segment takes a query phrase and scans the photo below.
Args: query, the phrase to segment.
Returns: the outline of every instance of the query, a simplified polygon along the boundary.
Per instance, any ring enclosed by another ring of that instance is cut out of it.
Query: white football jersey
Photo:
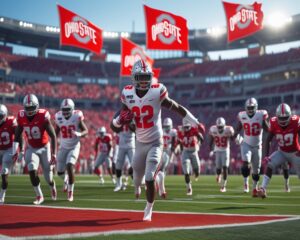
[[[177,130],[173,128],[172,130],[171,128],[171,130],[167,132],[163,130],[163,146],[164,150],[170,151],[172,146],[172,137],[177,138]]]
[[[129,125],[125,125],[124,124],[123,129],[118,135],[119,135],[119,148],[135,148],[135,133],[130,130],[128,126]]]
[[[229,151],[230,145],[230,139],[234,134],[234,130],[232,126],[225,126],[223,132],[221,133],[220,134],[216,125],[214,125],[210,127],[209,134],[213,137],[214,141],[214,151],[216,152],[225,151]]]
[[[262,127],[263,125],[263,121],[268,118],[268,114],[266,110],[257,110],[255,114],[251,118],[247,115],[246,111],[239,112],[238,116],[238,120],[241,122],[244,133],[244,142],[251,146],[258,146],[262,144],[262,135],[263,131]]]
[[[80,140],[80,137],[75,136],[72,132],[73,131],[80,131],[79,126],[79,122],[83,120],[84,118],[82,111],[78,110],[74,110],[72,115],[69,119],[65,119],[61,111],[57,112],[55,115],[55,121],[56,125],[60,128],[60,145],[61,147],[66,149],[70,149],[76,146]]]
[[[134,86],[131,85],[125,86],[122,92],[121,99],[122,103],[126,105],[134,114],[134,116],[136,127],[136,134],[138,142],[147,143],[152,142],[163,137],[161,117],[161,102],[167,97],[168,93],[166,88],[163,84],[159,83],[157,84],[152,84],[146,95],[141,98],[137,95]]]

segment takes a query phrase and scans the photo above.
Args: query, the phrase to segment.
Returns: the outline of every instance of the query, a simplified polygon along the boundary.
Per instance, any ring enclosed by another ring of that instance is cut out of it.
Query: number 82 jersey
[[[166,88],[163,84],[157,83],[159,84],[152,84],[150,88],[144,96],[140,98],[136,93],[135,87],[131,85],[125,86],[122,92],[121,99],[122,103],[126,105],[134,114],[134,118],[136,126],[136,136],[138,141],[144,143],[148,143],[156,140],[163,137],[161,118],[161,102],[169,95]]]

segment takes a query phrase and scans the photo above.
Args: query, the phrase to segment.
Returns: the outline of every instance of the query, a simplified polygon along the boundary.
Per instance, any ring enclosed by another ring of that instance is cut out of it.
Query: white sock
[[[253,189],[257,189],[258,182],[253,180]]]
[[[289,178],[288,178],[286,179],[285,180],[285,185],[289,185]]]
[[[4,201],[6,193],[6,189],[1,189],[0,195],[0,199],[3,199]]]
[[[147,201],[146,208],[153,208],[154,202],[150,203]]]
[[[223,180],[223,187],[226,187],[227,183],[227,180]]]
[[[186,183],[187,189],[191,189],[192,187],[191,183],[187,183],[187,185]]]
[[[40,184],[38,186],[34,187],[33,187],[36,194],[36,196],[44,197],[43,196],[43,194],[41,189]]]
[[[267,175],[264,175],[262,185],[261,187],[264,189],[266,189],[269,183],[270,179]]]
[[[68,179],[68,174],[65,174],[64,178],[64,182],[67,183],[68,183],[69,177]]]
[[[163,194],[165,192],[165,188],[164,181],[165,176],[164,172],[159,172],[161,173],[160,176],[161,180],[160,183],[160,187]]]
[[[53,181],[53,185],[51,185],[53,186],[49,185],[51,190],[56,188],[56,184],[54,180]]]
[[[122,186],[122,175],[121,177],[117,177],[117,184],[118,186]]]
[[[68,192],[72,191],[73,193],[74,191],[74,183],[72,184],[68,184]]]
[[[244,184],[247,184],[248,186],[249,178],[250,177],[244,177]]]

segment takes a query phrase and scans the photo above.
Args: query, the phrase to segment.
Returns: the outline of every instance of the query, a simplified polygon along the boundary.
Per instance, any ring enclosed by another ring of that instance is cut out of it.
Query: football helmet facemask
[[[97,131],[98,136],[102,138],[106,133],[106,129],[103,125],[102,127],[100,127]]]
[[[30,117],[34,116],[37,112],[39,108],[39,102],[37,97],[33,94],[29,94],[24,97],[23,104],[26,116],[29,117]]]
[[[143,60],[141,59],[137,61],[133,64],[131,75],[133,83],[136,89],[141,90],[147,90],[150,88],[152,80],[153,75],[151,67]]]
[[[245,109],[248,115],[248,116],[252,116],[256,113],[258,106],[257,100],[254,98],[249,98],[245,103]]]
[[[64,99],[61,104],[61,108],[60,108],[64,117],[67,119],[71,117],[73,113],[75,106],[75,105],[72,99]]]
[[[285,103],[283,103],[279,105],[276,110],[276,114],[278,123],[281,127],[285,127],[289,124],[292,114],[291,109],[289,105]]]
[[[225,128],[226,123],[225,119],[223,117],[219,117],[219,119],[218,117],[216,121],[216,125],[218,129],[218,130],[220,133],[224,131],[224,126]]]

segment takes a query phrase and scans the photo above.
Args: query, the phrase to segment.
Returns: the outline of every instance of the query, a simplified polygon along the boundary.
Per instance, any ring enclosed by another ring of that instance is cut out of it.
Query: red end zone
[[[178,228],[199,228],[212,227],[216,225],[221,225],[244,224],[264,222],[289,219],[291,217],[283,216],[256,216],[207,214],[175,213],[153,213],[152,222],[142,222],[143,212],[125,211],[120,211],[81,209],[55,208],[45,207],[25,206],[5,205],[0,207],[0,235],[4,235],[12,237],[24,237],[45,236],[52,237],[60,235],[72,236],[77,235],[89,235],[89,233],[98,234],[125,232],[139,232],[157,230],[161,231]]]

